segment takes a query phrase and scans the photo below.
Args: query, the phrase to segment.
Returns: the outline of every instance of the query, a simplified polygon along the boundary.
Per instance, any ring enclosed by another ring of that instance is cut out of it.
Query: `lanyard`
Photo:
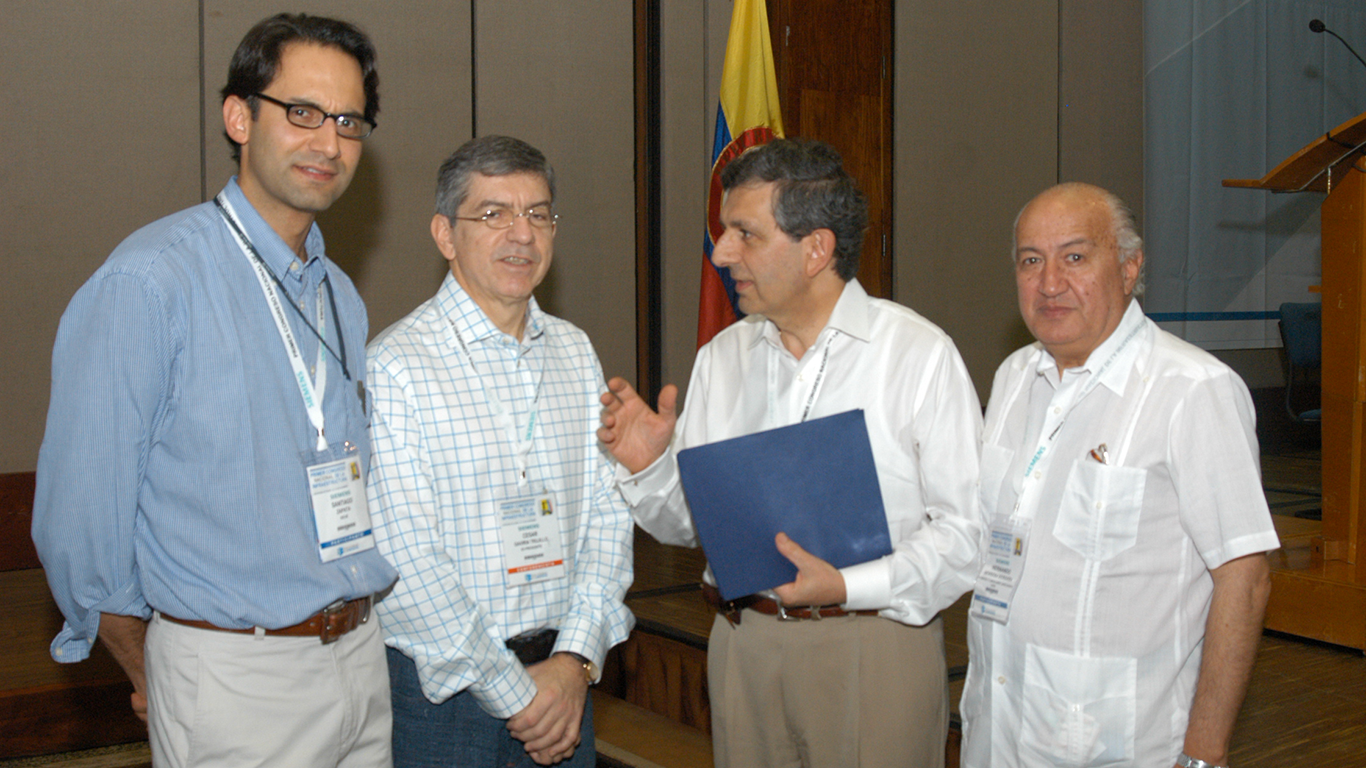
[[[327,285],[329,303],[334,321],[333,325],[337,332],[340,354],[328,344],[319,329],[323,325],[320,319],[317,327],[311,324],[300,308],[290,302],[286,302],[320,341],[323,347],[339,361],[344,375],[348,381],[352,379],[349,369],[343,333],[329,276],[325,274],[321,282]],[[260,266],[265,267],[264,263],[242,228],[234,210],[224,194],[221,193],[213,200],[229,225],[239,245],[254,263],[261,262]],[[281,280],[266,266],[266,272],[274,283],[282,292],[286,290]]]
[[[767,428],[777,428],[777,397],[778,385],[777,381],[780,353],[774,345],[769,345],[768,350],[767,394],[768,406],[766,417]],[[806,421],[822,386],[832,343],[839,332],[832,329],[825,339],[822,349],[822,358],[815,378],[808,393],[798,421],[800,423]]]
[[[318,285],[316,301],[317,326],[309,326],[318,337],[320,343],[317,351],[315,381],[310,380],[301,352],[283,309],[284,304],[294,305],[290,302],[282,300],[275,286],[280,282],[264,263],[242,230],[230,203],[221,193],[214,201],[227,221],[244,256],[252,267],[267,303],[288,357],[310,422],[317,433],[317,451],[326,451],[328,446],[324,433],[324,418],[322,402],[326,387],[325,328],[325,310],[322,300],[322,283]]]
[[[503,431],[507,440],[514,449],[513,459],[517,469],[517,480],[520,487],[528,486],[527,474],[530,454],[534,444],[534,429],[538,414],[539,402],[540,376],[534,384],[532,402],[525,429],[521,431],[517,428],[513,414],[503,401],[487,384],[453,319],[448,317],[448,323],[477,380],[493,413],[495,421]],[[540,375],[544,375],[543,367]]]
[[[1026,466],[1023,475],[1023,486],[1029,486],[1032,474],[1040,462],[1052,447],[1057,436],[1072,413],[1080,404],[1100,383],[1105,373],[1119,358],[1121,354],[1145,327],[1144,323],[1139,323],[1132,329],[1108,357],[1099,369],[1082,385],[1081,389],[1072,399],[1066,410],[1047,434],[1042,436],[1036,450]],[[1022,487],[1020,494],[1017,498],[1016,507],[1017,513],[1027,492],[1026,488]],[[1045,418],[1044,427],[1049,423]]]

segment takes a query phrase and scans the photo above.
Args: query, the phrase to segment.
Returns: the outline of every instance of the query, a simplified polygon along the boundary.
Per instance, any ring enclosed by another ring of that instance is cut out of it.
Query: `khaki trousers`
[[[878,617],[856,616],[786,622],[746,609],[739,625],[733,627],[720,615],[715,620],[709,641],[708,670],[716,768],[859,768],[943,766],[948,722],[947,680],[940,618],[921,628]]]
[[[326,646],[316,637],[263,637],[187,627],[155,614],[148,628],[145,646],[149,701],[149,734],[154,764],[157,768],[208,767],[391,768],[391,720],[387,661],[376,617]]]

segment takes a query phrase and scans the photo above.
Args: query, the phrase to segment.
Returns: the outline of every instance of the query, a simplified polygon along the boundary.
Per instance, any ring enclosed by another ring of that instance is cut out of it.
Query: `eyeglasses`
[[[554,227],[558,220],[559,216],[552,213],[550,207],[546,205],[538,205],[519,213],[514,213],[511,209],[503,207],[492,208],[487,210],[480,216],[455,216],[451,218],[468,221],[481,221],[489,227],[496,230],[510,229],[518,218],[525,218],[530,225],[539,229],[549,229]]]
[[[359,140],[369,136],[376,126],[374,122],[353,114],[331,114],[313,105],[284,102],[257,91],[253,96],[284,108],[288,122],[298,127],[310,129],[316,129],[322,126],[328,118],[334,119],[338,136]]]

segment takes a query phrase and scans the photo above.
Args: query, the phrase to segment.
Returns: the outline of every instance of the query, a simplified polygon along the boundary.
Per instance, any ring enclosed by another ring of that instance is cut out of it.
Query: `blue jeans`
[[[422,693],[414,662],[394,648],[386,648],[393,706],[393,768],[538,768],[525,750],[523,743],[513,738],[506,728],[506,721],[486,714],[468,691],[463,691],[440,704],[432,704]],[[557,768],[594,768],[596,760],[592,722],[592,699],[590,695],[586,701],[581,727],[582,742],[570,759],[556,764]]]

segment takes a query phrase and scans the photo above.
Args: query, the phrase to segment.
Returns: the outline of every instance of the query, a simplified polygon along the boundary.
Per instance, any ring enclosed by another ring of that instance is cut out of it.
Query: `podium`
[[[1291,522],[1277,522],[1284,547],[1272,556],[1272,590],[1265,623],[1269,629],[1366,650],[1366,511],[1363,507],[1363,487],[1366,483],[1366,452],[1362,451],[1366,424],[1366,156],[1366,116],[1366,112],[1341,124],[1286,159],[1260,180],[1224,180],[1224,186],[1287,192],[1317,191],[1328,194],[1321,208],[1322,240],[1322,521],[1320,530],[1287,529]]]

